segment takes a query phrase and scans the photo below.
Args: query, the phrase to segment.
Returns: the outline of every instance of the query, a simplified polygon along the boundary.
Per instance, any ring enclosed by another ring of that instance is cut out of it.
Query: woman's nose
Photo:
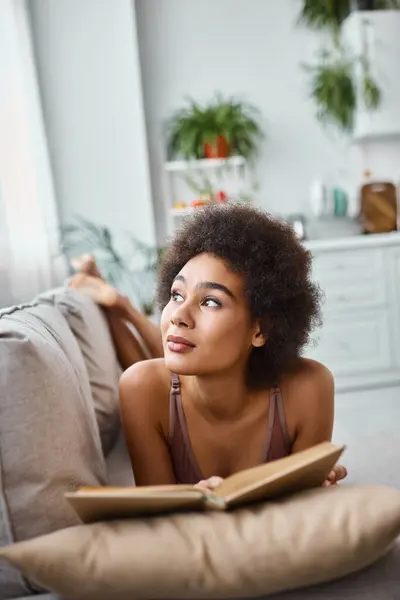
[[[177,327],[184,327],[189,328],[193,327],[193,319],[191,315],[189,310],[185,307],[179,305],[173,313],[171,317],[171,323]]]

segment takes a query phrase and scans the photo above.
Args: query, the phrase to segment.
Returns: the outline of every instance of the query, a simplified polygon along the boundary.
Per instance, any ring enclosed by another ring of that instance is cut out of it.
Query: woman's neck
[[[216,419],[235,419],[240,415],[251,400],[252,395],[249,391],[246,385],[244,374],[237,372],[233,374],[232,372],[227,373],[203,376],[196,376],[188,377],[187,384],[191,399],[197,406],[200,411],[206,416]]]

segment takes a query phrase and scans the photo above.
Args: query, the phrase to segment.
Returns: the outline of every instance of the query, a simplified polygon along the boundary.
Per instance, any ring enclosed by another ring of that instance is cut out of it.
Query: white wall
[[[45,118],[61,217],[65,221],[77,213],[109,226],[116,235],[128,230],[145,242],[154,243],[154,221],[151,195],[147,144],[145,130],[134,4],[127,0],[36,0],[30,3],[33,32]]]
[[[157,211],[158,231],[162,230],[161,198],[164,191],[162,168],[163,159],[161,130],[164,119],[183,103],[184,96],[189,95],[201,100],[209,99],[217,89],[226,94],[241,94],[260,108],[264,115],[267,137],[259,164],[258,176],[261,187],[258,203],[267,209],[287,213],[307,209],[307,195],[311,181],[322,176],[330,179],[347,165],[346,144],[332,133],[324,131],[315,118],[315,106],[308,97],[307,74],[301,69],[301,63],[312,59],[319,42],[316,34],[296,25],[301,1],[294,0],[136,0],[138,26],[154,197]]]

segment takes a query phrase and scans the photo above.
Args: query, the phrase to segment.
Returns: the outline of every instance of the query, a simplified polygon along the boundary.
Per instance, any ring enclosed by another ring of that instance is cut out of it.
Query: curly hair
[[[231,270],[243,277],[245,295],[252,318],[260,320],[261,331],[266,336],[266,345],[252,350],[249,359],[247,375],[248,388],[261,389],[276,385],[284,374],[292,367],[309,340],[311,331],[321,322],[321,291],[311,278],[311,255],[300,242],[290,226],[274,218],[265,212],[249,206],[229,204],[211,206],[197,210],[185,221],[164,253],[160,265],[157,294],[159,306],[163,309],[170,299],[170,292],[173,280],[187,262],[199,254],[208,253],[223,260]]]

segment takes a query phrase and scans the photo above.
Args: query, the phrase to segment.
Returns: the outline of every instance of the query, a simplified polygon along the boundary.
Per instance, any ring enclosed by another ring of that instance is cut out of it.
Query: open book
[[[260,501],[319,486],[324,482],[345,448],[326,442],[306,450],[272,462],[263,464],[237,473],[226,478],[212,493],[197,489],[190,485],[177,485],[126,487],[83,487],[74,492],[66,493],[66,497],[80,518],[85,523],[103,520],[126,518],[147,514],[159,514],[173,511],[194,510],[225,510],[249,503]]]

